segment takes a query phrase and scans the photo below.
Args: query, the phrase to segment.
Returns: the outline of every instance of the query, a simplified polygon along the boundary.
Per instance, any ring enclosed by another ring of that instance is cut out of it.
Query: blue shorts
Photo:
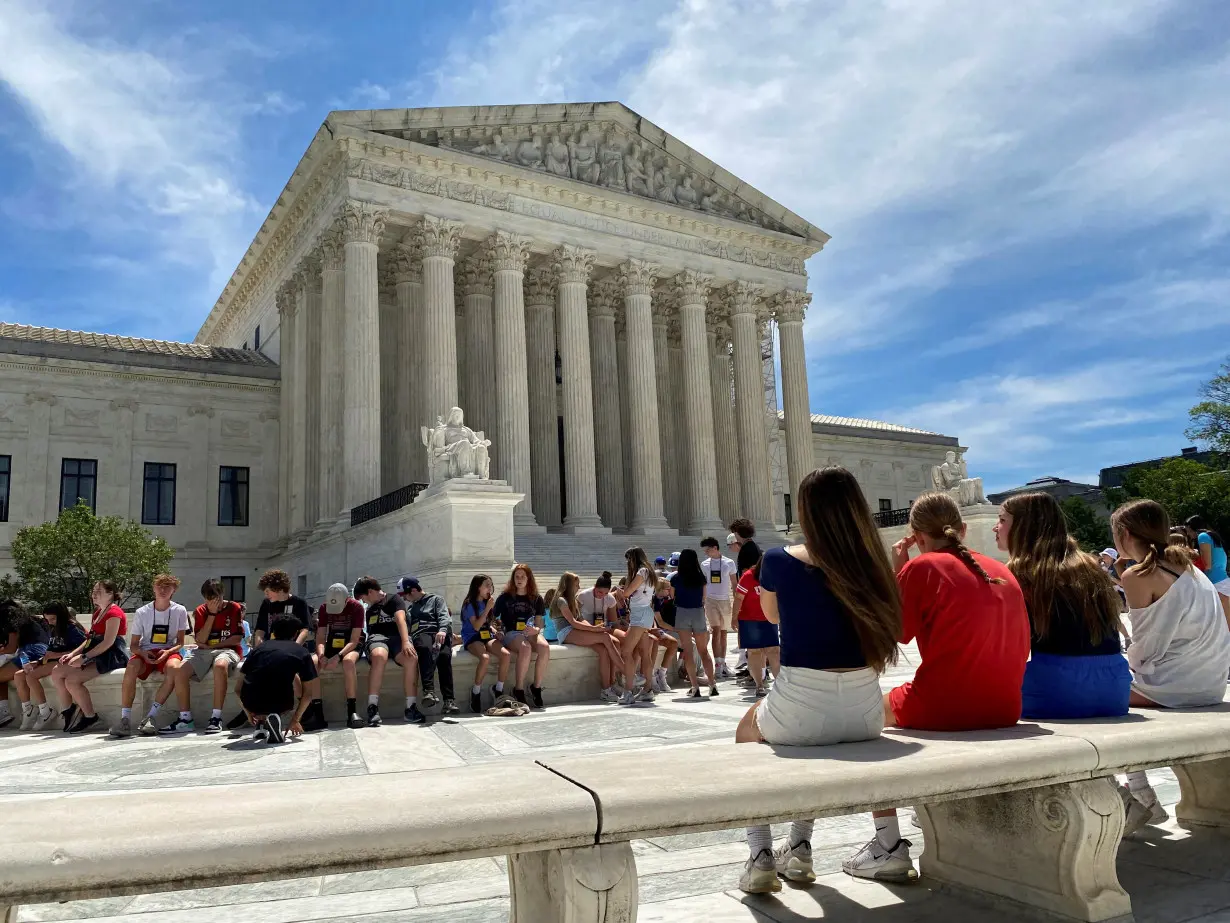
[[[566,625],[556,630],[556,641],[561,644],[565,643],[568,636],[573,632],[573,625]],[[551,640],[548,636],[549,642]]]
[[[767,621],[754,620],[750,621],[739,620],[738,627],[739,646],[746,650],[752,650],[775,647],[780,645],[778,626]]]
[[[1121,716],[1128,713],[1131,675],[1126,658],[1120,654],[1081,656],[1068,656],[1034,653],[1027,665],[1022,688],[1022,717],[1036,719],[1074,719]]]
[[[630,627],[638,627],[646,629],[652,629],[655,625],[653,607],[647,606],[642,607],[631,607],[629,614],[629,623]]]
[[[36,664],[40,663],[45,659],[48,649],[47,645],[39,643],[32,643],[19,648],[13,662],[14,662],[17,668],[21,669],[27,664]]]

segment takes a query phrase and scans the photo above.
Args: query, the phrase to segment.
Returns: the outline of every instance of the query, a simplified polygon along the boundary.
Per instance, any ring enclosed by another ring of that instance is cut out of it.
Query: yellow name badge
[[[168,640],[168,629],[165,627],[155,627],[152,632],[150,640],[152,644],[165,644]]]
[[[518,620],[516,624],[516,631],[520,632],[526,630],[526,622]]]
[[[345,637],[335,636],[331,640],[331,646],[334,651],[341,650],[345,645],[346,641]]]
[[[207,645],[211,647],[215,647],[220,643],[220,639],[216,636],[211,634],[207,641]]]
[[[378,622],[378,613],[372,612],[368,617],[368,626],[375,626]]]
[[[711,571],[710,581],[714,584],[721,584],[721,572],[720,570],[716,572]]]
[[[490,640],[492,636],[490,631],[485,628],[479,631],[479,638],[485,641]]]

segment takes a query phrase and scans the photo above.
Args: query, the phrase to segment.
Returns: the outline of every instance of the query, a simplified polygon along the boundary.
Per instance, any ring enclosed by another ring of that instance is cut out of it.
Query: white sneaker
[[[55,719],[57,715],[56,711],[49,706],[44,706],[39,709],[37,717],[32,726],[32,730],[37,731],[42,731]]]
[[[909,854],[910,841],[902,839],[889,851],[880,844],[878,837],[874,838],[852,857],[842,862],[842,868],[845,873],[854,877],[872,880],[902,883],[917,879],[918,875]]]
[[[715,672],[719,679],[728,679],[732,678],[733,674],[728,665],[725,661],[720,661],[715,666]]]
[[[602,701],[610,703],[616,703],[620,702],[621,698],[620,694],[612,686],[612,688],[601,690],[600,697]]]
[[[645,680],[641,673],[637,672],[635,676],[634,688],[639,688],[645,684]]]
[[[672,690],[669,684],[667,672],[665,668],[658,668],[655,674],[655,691],[662,693],[668,693]]]
[[[25,703],[22,707],[22,720],[20,726],[20,730],[26,731],[32,729],[37,719],[38,713],[37,708],[31,703]]]
[[[632,706],[637,707],[645,707],[655,705],[655,692],[650,686],[646,685],[636,693]]]
[[[762,850],[756,857],[749,857],[745,865],[745,869],[739,880],[738,887],[746,893],[772,893],[779,892],[782,886],[777,874],[774,857],[768,850]]]
[[[10,708],[7,700],[0,701],[0,727],[6,726],[14,720],[15,716]]]
[[[623,706],[632,706],[636,700],[637,694],[630,690],[624,692],[620,699],[619,704]]]
[[[813,867],[811,846],[809,842],[805,841],[792,845],[787,841],[773,851],[776,873],[780,876],[794,882],[815,882],[816,876]]]
[[[1169,815],[1161,805],[1152,789],[1148,789],[1144,798],[1133,793],[1125,786],[1118,786],[1125,810],[1125,822],[1122,836],[1127,837],[1147,826],[1163,823],[1169,819]]]

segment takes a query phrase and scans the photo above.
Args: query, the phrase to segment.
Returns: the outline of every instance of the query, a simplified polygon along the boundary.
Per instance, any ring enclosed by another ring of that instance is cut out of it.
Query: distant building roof
[[[908,427],[876,420],[821,414],[810,414],[813,432],[841,434],[856,434],[876,438],[901,438],[907,441],[932,442],[957,447],[959,442],[956,438],[917,428]],[[784,422],[784,411],[778,410],[778,419]]]
[[[1101,489],[1096,485],[1077,482],[1053,476],[1045,476],[1029,481],[1024,485],[988,494],[987,499],[992,503],[1000,503],[1008,497],[1018,494],[1034,492],[1048,493],[1060,501],[1073,496],[1080,496],[1092,502],[1101,500]]]
[[[1099,485],[1104,488],[1122,486],[1126,473],[1137,468],[1155,468],[1170,460],[1181,459],[1195,462],[1205,465],[1214,465],[1223,463],[1225,456],[1213,450],[1201,450],[1194,446],[1182,448],[1180,454],[1150,459],[1108,467],[1101,469],[1099,477]]]
[[[188,368],[262,377],[278,377],[278,364],[258,351],[170,341],[7,323],[0,323],[0,352],[90,361],[128,362],[170,368]]]

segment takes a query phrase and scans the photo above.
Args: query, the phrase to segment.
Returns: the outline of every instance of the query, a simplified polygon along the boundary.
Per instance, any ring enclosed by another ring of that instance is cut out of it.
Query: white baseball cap
[[[328,589],[325,600],[325,609],[328,614],[338,614],[342,612],[349,598],[349,590],[345,585],[338,583],[334,583]]]
[[[726,539],[726,544],[727,546],[739,543],[741,541],[736,534],[732,532],[727,534]]]

